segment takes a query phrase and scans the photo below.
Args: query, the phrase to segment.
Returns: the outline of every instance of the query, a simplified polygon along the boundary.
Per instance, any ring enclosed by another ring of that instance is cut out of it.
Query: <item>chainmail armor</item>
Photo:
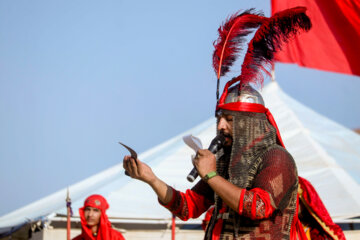
[[[252,201],[252,193],[248,191],[244,198],[244,211],[241,216],[235,211],[227,207],[229,217],[223,220],[223,224],[220,239],[232,240],[253,239],[289,239],[292,220],[296,209],[296,202],[298,182],[296,166],[294,161],[290,154],[283,148],[276,143],[276,130],[268,121],[265,115],[260,113],[240,112],[229,111],[223,110],[225,114],[229,114],[233,116],[233,142],[231,150],[226,150],[218,152],[217,157],[217,170],[220,175],[238,187],[249,190],[255,188],[260,188],[268,192],[271,197],[271,202],[276,211],[268,218],[253,220],[246,216],[247,211],[252,211],[246,205]],[[219,211],[224,205],[220,197],[214,194],[215,204],[214,212],[206,231],[205,239],[210,239],[216,222],[221,216]],[[261,215],[262,206],[260,201],[258,202],[260,211],[257,214]]]

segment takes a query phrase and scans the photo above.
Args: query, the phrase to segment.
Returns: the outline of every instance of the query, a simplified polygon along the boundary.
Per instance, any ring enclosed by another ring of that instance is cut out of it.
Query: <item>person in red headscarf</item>
[[[79,209],[79,212],[81,220],[82,229],[82,233],[72,240],[125,240],[122,234],[111,227],[111,224],[106,214],[106,210],[110,207],[106,200],[103,196],[94,194],[88,197],[85,201],[83,207]]]

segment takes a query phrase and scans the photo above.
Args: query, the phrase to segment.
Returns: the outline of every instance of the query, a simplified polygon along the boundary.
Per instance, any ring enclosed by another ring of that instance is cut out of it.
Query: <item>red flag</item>
[[[272,0],[271,4],[272,10],[272,15],[277,12],[286,9],[298,6],[303,6],[307,8],[307,14],[310,18],[312,22],[312,28],[309,32],[301,34],[284,46],[282,50],[275,55],[275,60],[280,62],[289,63],[295,63],[301,66],[322,70],[342,73],[356,75],[360,76],[360,0]]]

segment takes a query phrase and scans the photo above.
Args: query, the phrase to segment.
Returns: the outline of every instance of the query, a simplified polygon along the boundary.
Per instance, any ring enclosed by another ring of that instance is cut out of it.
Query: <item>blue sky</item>
[[[270,10],[270,1],[259,0],[243,1],[164,1],[83,1],[8,0],[0,2],[0,182],[3,196],[0,200],[0,215],[12,211],[121,162],[125,152],[116,142],[121,141],[131,146],[140,153],[212,117],[214,113],[216,78],[211,61],[213,42],[217,37],[217,29],[227,16],[239,10],[254,7],[269,16]],[[276,78],[283,90],[296,99],[331,119],[349,128],[360,127],[359,91],[360,87],[359,77],[313,70],[286,64],[276,64]]]

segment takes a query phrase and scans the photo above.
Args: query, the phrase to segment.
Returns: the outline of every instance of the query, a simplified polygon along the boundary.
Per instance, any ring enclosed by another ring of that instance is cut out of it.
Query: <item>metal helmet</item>
[[[239,89],[239,84],[236,84],[236,85],[229,88],[227,95],[225,99],[225,103],[238,102],[254,103],[259,104],[265,106],[264,100],[263,99],[259,92],[249,85],[248,84],[244,85]]]

